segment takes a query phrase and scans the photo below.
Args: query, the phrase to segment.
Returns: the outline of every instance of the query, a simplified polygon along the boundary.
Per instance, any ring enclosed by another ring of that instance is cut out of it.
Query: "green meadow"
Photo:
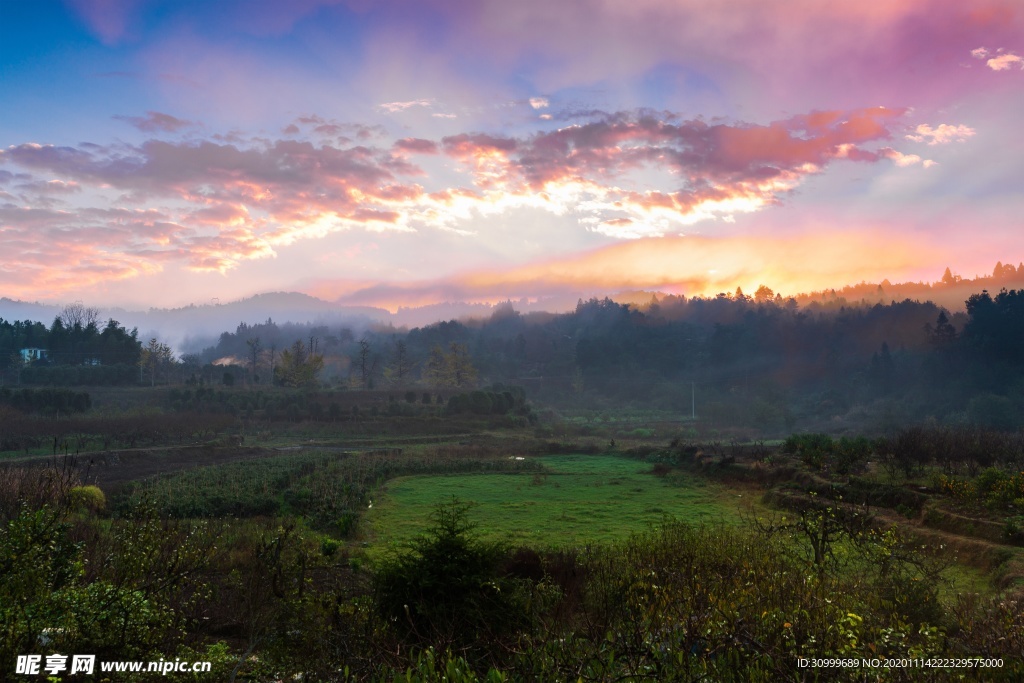
[[[366,518],[376,546],[405,542],[426,530],[434,507],[455,497],[471,504],[470,518],[481,538],[540,548],[618,541],[658,524],[667,517],[693,523],[737,522],[745,497],[701,478],[679,474],[661,478],[651,473],[651,464],[610,455],[563,455],[537,458],[546,467],[542,473],[409,476],[392,479],[374,500]]]

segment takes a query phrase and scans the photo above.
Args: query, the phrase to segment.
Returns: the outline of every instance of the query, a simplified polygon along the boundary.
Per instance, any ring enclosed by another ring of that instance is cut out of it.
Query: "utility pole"
[[[695,422],[695,385],[694,381],[691,381],[691,417]]]

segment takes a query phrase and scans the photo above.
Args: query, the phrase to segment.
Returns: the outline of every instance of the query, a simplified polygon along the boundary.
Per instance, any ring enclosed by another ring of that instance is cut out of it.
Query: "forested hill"
[[[1024,262],[1016,266],[997,262],[989,275],[976,275],[972,278],[964,278],[947,268],[939,281],[933,283],[919,282],[890,283],[888,279],[878,283],[862,283],[839,288],[806,293],[794,297],[801,307],[819,305],[834,307],[859,303],[863,304],[886,303],[908,299],[934,302],[951,310],[962,311],[966,300],[973,294],[986,290],[993,292],[1024,288]]]
[[[522,384],[531,396],[559,409],[619,409],[630,406],[692,414],[730,426],[745,426],[767,432],[805,427],[879,427],[906,421],[979,422],[1002,428],[1020,425],[1024,388],[1024,291],[973,294],[965,303],[966,312],[953,314],[935,304],[907,300],[883,305],[800,308],[793,299],[720,295],[714,298],[666,297],[640,308],[605,300],[580,301],[573,312],[562,314],[519,314],[510,304],[500,307],[486,320],[440,323],[407,331],[381,327],[355,335],[350,329],[311,326],[241,325],[202,354],[206,362],[227,357],[259,369],[270,346],[280,350],[301,338],[324,355],[325,369],[320,380],[351,387],[385,387],[424,382],[432,352],[465,346],[481,383]],[[263,350],[252,360],[254,339]]]

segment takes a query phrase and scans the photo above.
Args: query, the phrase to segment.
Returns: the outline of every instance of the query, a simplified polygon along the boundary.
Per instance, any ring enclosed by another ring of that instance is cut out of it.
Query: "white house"
[[[46,349],[30,347],[21,349],[20,353],[23,363],[28,364],[38,360],[45,359],[47,354]]]

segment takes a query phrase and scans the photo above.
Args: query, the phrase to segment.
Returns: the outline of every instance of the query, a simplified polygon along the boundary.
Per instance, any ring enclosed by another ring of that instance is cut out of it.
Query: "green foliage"
[[[203,597],[202,572],[209,558],[210,538],[197,527],[162,524],[147,508],[136,509],[130,520],[118,521],[103,531],[97,521],[76,505],[86,487],[75,487],[73,478],[53,469],[38,481],[37,490],[47,487],[46,502],[33,508],[25,502],[16,513],[0,520],[0,657],[12,662],[15,655],[36,652],[90,652],[106,658],[142,659],[149,655],[161,656],[185,624],[189,604]],[[72,539],[78,529],[95,538],[90,546]]]
[[[87,485],[83,486],[77,486],[70,489],[69,494],[70,505],[73,510],[78,510],[96,514],[104,512],[107,504],[106,497],[102,490],[98,487],[94,485]]]
[[[1024,471],[1016,472],[995,468],[987,468],[972,480],[940,475],[935,480],[936,487],[942,492],[965,504],[972,505],[982,504],[995,510],[1013,509],[1024,502]]]
[[[920,610],[920,599],[934,595],[934,576],[915,570],[919,558],[909,546],[888,535],[870,540],[867,560],[839,571],[810,572],[783,537],[740,529],[667,523],[616,548],[589,549],[575,554],[572,576],[586,575],[585,587],[564,583],[563,590],[573,590],[577,607],[572,622],[547,622],[547,629],[533,631],[517,651],[519,656],[506,669],[525,680],[564,679],[567,672],[584,680],[681,680],[750,681],[799,680],[808,674],[825,673],[829,680],[859,680],[860,671],[801,671],[796,664],[798,657],[889,657],[949,654],[953,644],[941,626],[929,619],[942,619],[942,611]]]
[[[832,438],[825,434],[793,434],[787,438],[783,445],[783,451],[787,453],[801,455],[806,452],[810,452],[822,454],[830,452],[832,448],[833,444]]]
[[[471,360],[468,349],[463,343],[451,342],[446,353],[439,345],[433,347],[423,371],[423,380],[431,386],[461,388],[471,387],[476,383],[477,371]]]
[[[67,618],[65,601],[61,597],[61,591],[73,590],[84,572],[79,546],[68,537],[68,525],[65,520],[66,511],[58,500],[34,510],[23,505],[13,518],[2,520],[0,528],[0,661],[13,662],[16,655],[36,651],[44,630],[57,628]]]
[[[159,342],[156,338],[151,338],[146,346],[140,350],[139,366],[149,377],[150,385],[154,386],[159,378],[165,378],[168,371],[174,362],[172,350],[166,343]]]
[[[441,681],[448,683],[504,683],[510,680],[506,674],[491,668],[482,678],[463,657],[456,656],[449,650],[442,656],[438,656],[433,647],[429,647],[425,650],[419,651],[404,671],[394,672],[392,677],[386,674],[382,677],[382,683],[434,683]]]
[[[317,377],[324,366],[324,360],[322,355],[315,352],[315,348],[307,348],[300,340],[296,340],[290,349],[286,349],[281,352],[280,360],[275,369],[275,382],[283,386],[292,387],[300,387],[315,386],[317,382]]]
[[[187,681],[408,681],[688,681],[863,680],[864,669],[800,669],[798,657],[1005,657],[1004,668],[985,670],[986,680],[1015,681],[1024,676],[1024,610],[1012,594],[990,599],[971,594],[940,600],[942,553],[887,529],[859,528],[828,538],[835,560],[815,564],[801,530],[781,523],[749,528],[684,524],[664,519],[627,541],[513,553],[477,534],[467,517],[467,505],[454,500],[435,509],[430,530],[399,552],[379,561],[371,579],[343,543],[305,530],[297,520],[231,521],[218,532],[206,524],[169,520],[142,499],[119,517],[99,520],[73,503],[74,477],[23,470],[0,481],[0,658],[29,653],[94,652],[104,659],[212,660],[212,674],[180,676]],[[372,470],[370,460],[324,454],[314,463],[299,453],[300,477],[322,478],[329,457],[386,477],[403,470]],[[613,463],[649,467],[649,463],[597,456],[576,457],[611,488],[631,485],[609,481]],[[846,521],[836,505],[806,511],[808,529]],[[935,669],[928,680],[957,681],[962,671]],[[983,472],[982,485],[994,492],[1005,477]],[[523,462],[475,457],[478,465]],[[553,488],[556,475],[531,488]],[[429,466],[442,466],[440,448]],[[672,486],[647,474],[653,486]],[[210,481],[225,481],[216,470]]]

